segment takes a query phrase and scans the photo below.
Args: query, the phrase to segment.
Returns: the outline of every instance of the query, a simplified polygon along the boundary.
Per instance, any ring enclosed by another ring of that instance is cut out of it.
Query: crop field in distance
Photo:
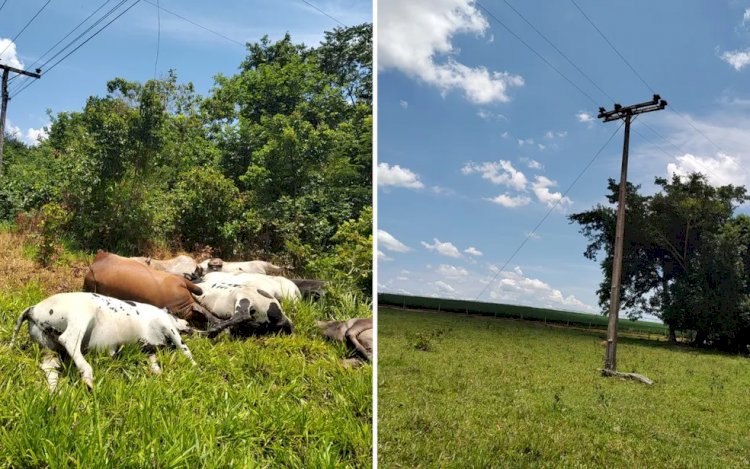
[[[750,465],[750,363],[747,358],[703,351],[653,340],[622,337],[618,349],[618,370],[644,374],[655,381],[654,386],[601,376],[605,332],[594,329],[556,327],[536,321],[525,321],[442,312],[400,310],[378,307],[378,456],[381,467],[738,467]]]
[[[199,366],[194,368],[179,351],[166,349],[157,353],[163,372],[159,377],[149,373],[147,356],[136,346],[128,346],[112,359],[106,352],[87,355],[94,370],[95,390],[89,393],[73,363],[64,366],[56,394],[49,393],[40,367],[41,349],[30,339],[25,324],[19,336],[19,344],[10,350],[9,343],[15,320],[22,310],[55,292],[80,290],[88,256],[66,252],[52,269],[37,269],[20,239],[0,229],[0,402],[0,467],[369,467],[372,455],[372,368],[369,364],[356,369],[345,369],[340,362],[345,356],[345,346],[325,341],[315,326],[315,319],[340,319],[371,314],[368,305],[338,299],[323,303],[284,304],[286,312],[295,323],[294,335],[232,341],[226,334],[212,340],[199,336],[184,336]]]

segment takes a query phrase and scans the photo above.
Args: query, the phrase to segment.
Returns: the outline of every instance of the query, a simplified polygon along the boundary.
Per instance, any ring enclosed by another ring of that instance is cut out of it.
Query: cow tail
[[[10,344],[11,349],[13,347],[18,333],[21,327],[24,322],[30,319],[30,316],[33,310],[33,306],[23,311],[17,320]]]

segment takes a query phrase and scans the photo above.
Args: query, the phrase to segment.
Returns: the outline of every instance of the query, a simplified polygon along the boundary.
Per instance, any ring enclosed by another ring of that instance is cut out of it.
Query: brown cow
[[[187,321],[192,325],[203,328],[209,325],[217,325],[220,321],[217,317],[197,303],[191,294],[202,295],[202,289],[183,277],[170,273],[158,271],[136,261],[107,252],[99,251],[84,278],[84,290],[124,300],[130,300],[165,308],[174,315]]]
[[[373,323],[372,318],[354,318],[347,321],[317,321],[317,325],[325,336],[337,341],[346,342],[348,349],[359,359],[368,361],[372,361]],[[344,365],[354,365],[356,360],[345,360]]]

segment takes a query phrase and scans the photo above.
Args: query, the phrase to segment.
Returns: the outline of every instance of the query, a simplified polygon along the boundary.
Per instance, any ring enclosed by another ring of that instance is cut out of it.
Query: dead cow
[[[230,328],[230,333],[234,336],[258,335],[275,332],[292,333],[294,329],[292,323],[282,310],[279,301],[266,291],[252,287],[226,283],[206,281],[202,284],[203,288],[203,294],[195,297],[197,301],[225,321],[209,330],[208,337],[214,337],[226,328]]]
[[[269,262],[259,260],[236,262],[226,262],[219,258],[212,259],[203,261],[199,265],[204,274],[212,272],[245,273],[254,273],[270,275],[281,275],[284,269]]]
[[[321,328],[323,334],[331,339],[342,342],[346,342],[348,349],[358,358],[367,361],[372,361],[373,327],[373,323],[372,318],[354,318],[346,321],[317,321],[317,325]]]
[[[201,288],[185,278],[172,274],[155,270],[134,260],[106,252],[98,252],[85,277],[84,284],[85,291],[98,293],[120,299],[150,304],[162,308],[167,308],[169,312],[197,327],[219,324],[218,318],[209,311],[196,303],[191,293],[198,295],[202,294]]]
[[[193,281],[198,280],[202,277],[203,271],[198,265],[192,257],[185,255],[179,255],[173,258],[163,260],[155,259],[148,257],[129,257],[131,259],[148,266],[156,270],[167,272],[182,276]]]
[[[300,290],[294,282],[284,277],[268,275],[256,273],[238,273],[216,272],[209,272],[204,277],[204,283],[223,283],[233,285],[240,285],[252,287],[266,291],[279,301],[284,299],[291,300],[298,300],[302,298]]]
[[[325,281],[314,279],[290,279],[298,288],[304,298],[311,298],[315,300],[319,300],[325,296]]]
[[[43,347],[48,349],[41,366],[45,373],[50,390],[56,389],[60,364],[59,353],[69,356],[81,373],[83,382],[93,390],[93,369],[83,356],[83,352],[90,349],[108,349],[113,356],[119,346],[140,341],[148,352],[152,371],[157,374],[161,372],[156,359],[155,348],[170,343],[181,350],[190,361],[195,364],[189,349],[181,340],[179,333],[188,329],[186,321],[175,318],[165,310],[151,305],[120,300],[93,293],[74,292],[56,294],[25,310],[17,320],[11,343],[11,348],[23,323],[28,320],[30,336]]]

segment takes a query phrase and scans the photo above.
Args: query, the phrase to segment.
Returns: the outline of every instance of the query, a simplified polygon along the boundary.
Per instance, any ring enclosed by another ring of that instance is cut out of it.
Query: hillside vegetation
[[[546,326],[542,323],[433,312],[399,311],[379,308],[378,399],[379,463],[384,467],[736,467],[748,465],[750,421],[750,369],[746,358],[709,352],[642,339],[621,339],[618,349],[619,370],[644,373],[656,382],[650,387],[635,382],[601,377],[598,371],[602,361],[604,333]]]

